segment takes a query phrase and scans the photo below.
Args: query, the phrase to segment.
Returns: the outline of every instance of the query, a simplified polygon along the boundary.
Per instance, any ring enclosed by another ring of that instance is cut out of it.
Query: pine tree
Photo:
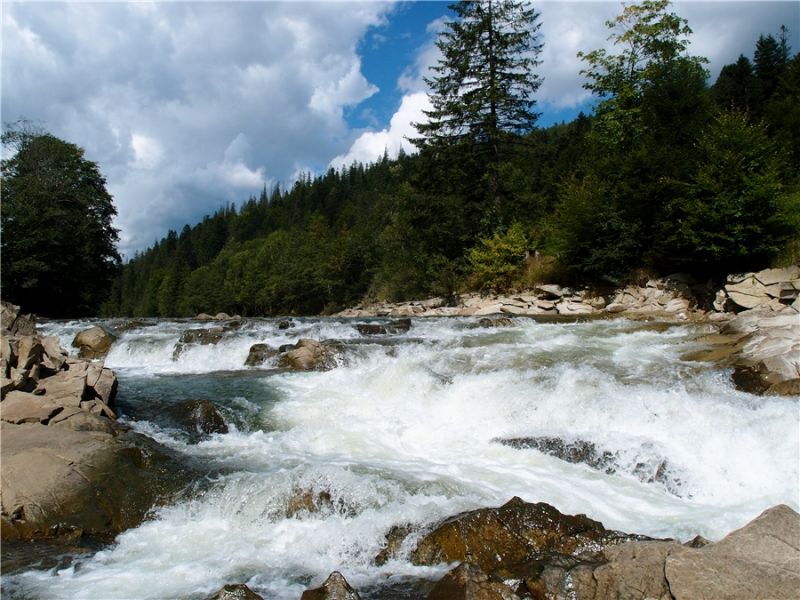
[[[431,89],[430,100],[434,108],[425,112],[429,122],[414,124],[421,137],[412,140],[418,147],[431,147],[437,150],[461,144],[468,144],[490,163],[499,163],[506,134],[523,134],[532,128],[538,116],[533,110],[535,103],[533,96],[542,81],[534,71],[542,45],[538,41],[538,13],[521,2],[510,0],[478,0],[461,2],[449,6],[458,15],[456,20],[449,22],[436,43],[443,56],[433,70],[436,76],[424,79]]]

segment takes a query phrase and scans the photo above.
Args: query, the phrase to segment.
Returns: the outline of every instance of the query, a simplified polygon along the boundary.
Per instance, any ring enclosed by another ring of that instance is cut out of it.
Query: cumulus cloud
[[[227,3],[158,2],[154,3],[3,3],[2,118],[7,122],[23,117],[43,123],[51,132],[85,148],[87,157],[98,162],[117,205],[122,251],[129,255],[174,228],[196,221],[225,202],[239,201],[274,181],[288,181],[299,167],[319,169],[349,146],[357,133],[349,130],[342,112],[378,91],[362,76],[358,42],[369,28],[383,23],[393,6],[389,3]]]
[[[426,118],[423,111],[432,109],[428,96],[425,92],[417,92],[403,96],[399,110],[391,118],[390,126],[379,131],[368,131],[361,134],[352,145],[347,153],[336,157],[330,163],[333,168],[347,167],[355,162],[369,163],[374,161],[386,152],[391,157],[396,157],[401,149],[407,153],[414,152],[414,147],[406,138],[416,136],[417,132],[412,123],[423,122]]]

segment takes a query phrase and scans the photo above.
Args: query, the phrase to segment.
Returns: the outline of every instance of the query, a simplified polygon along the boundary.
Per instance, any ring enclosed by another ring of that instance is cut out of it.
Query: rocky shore
[[[177,489],[180,479],[174,476],[182,469],[156,443],[119,425],[113,408],[117,387],[116,377],[101,361],[72,357],[60,346],[57,338],[38,335],[33,315],[20,315],[18,307],[2,302],[2,401],[0,405],[0,423],[2,439],[2,489],[0,517],[1,537],[4,542],[44,538],[75,539],[85,536],[107,540],[124,530],[138,525],[157,502],[165,500]],[[81,355],[97,359],[107,350],[112,340],[108,333],[98,327],[80,333],[74,342]]]

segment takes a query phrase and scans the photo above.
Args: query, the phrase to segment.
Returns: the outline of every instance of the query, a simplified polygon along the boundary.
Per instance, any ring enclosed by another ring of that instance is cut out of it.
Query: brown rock
[[[79,348],[79,358],[90,359],[101,358],[107,354],[116,337],[111,333],[100,326],[95,326],[91,328],[80,332],[75,337],[72,343],[73,347]]]
[[[5,334],[20,336],[36,334],[36,329],[35,316],[31,314],[24,315],[20,313],[20,307],[5,301],[0,302],[0,326]]]
[[[204,399],[193,399],[179,403],[171,412],[180,426],[190,434],[201,435],[209,435],[215,433],[228,433],[228,427],[222,415],[211,401]]]
[[[342,574],[335,570],[319,588],[310,589],[303,592],[300,600],[360,600],[360,596],[348,583]]]
[[[800,378],[793,379],[772,384],[764,391],[765,395],[778,396],[800,396]]]
[[[403,542],[413,530],[410,524],[399,526],[393,526],[386,535],[386,546],[375,556],[375,563],[380,566],[385,564],[389,560],[396,557],[399,552]]]
[[[282,353],[279,358],[279,366],[302,371],[323,370],[330,370],[336,366],[335,353],[332,347],[315,340],[309,339],[301,339],[298,343],[293,346],[285,347],[281,348]]]
[[[35,365],[41,362],[42,357],[44,350],[39,338],[35,336],[23,336],[19,338],[18,345],[17,367],[26,370],[30,369]]]
[[[42,393],[61,406],[80,406],[81,401],[89,399],[90,394],[86,385],[87,367],[85,362],[72,362],[68,364],[68,370],[61,371],[50,377],[41,380],[36,389],[36,393]]]
[[[264,600],[263,597],[255,593],[246,584],[230,584],[225,586],[213,595],[206,599],[208,600]]]
[[[490,581],[488,576],[478,566],[468,563],[463,563],[447,573],[436,585],[428,596],[426,600],[519,600],[518,596],[505,584],[498,582]]]
[[[456,561],[473,563],[489,574],[497,573],[504,577],[524,574],[527,570],[526,563],[545,554],[554,552],[567,555],[576,555],[588,550],[595,550],[636,537],[605,529],[602,524],[583,515],[564,515],[551,506],[544,503],[530,504],[516,497],[499,508],[488,508],[467,512],[445,520],[421,539],[410,558],[414,564],[433,564]]]
[[[47,336],[41,338],[41,343],[44,351],[43,364],[52,371],[56,371],[60,370],[66,361],[68,355],[67,351],[60,347],[59,339],[55,336]]]
[[[513,320],[508,317],[485,317],[478,320],[477,326],[480,327],[485,328],[508,327],[513,326]]]

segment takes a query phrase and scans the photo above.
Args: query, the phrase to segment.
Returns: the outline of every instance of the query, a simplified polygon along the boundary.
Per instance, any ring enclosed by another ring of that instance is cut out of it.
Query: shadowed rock
[[[248,356],[245,362],[245,366],[257,366],[261,365],[271,358],[275,357],[279,354],[279,350],[267,344],[259,343],[251,346],[249,350]]]
[[[435,586],[428,596],[426,600],[519,600],[518,596],[504,583],[497,581],[491,581],[487,575],[477,566],[469,563],[463,563],[447,573]]]

